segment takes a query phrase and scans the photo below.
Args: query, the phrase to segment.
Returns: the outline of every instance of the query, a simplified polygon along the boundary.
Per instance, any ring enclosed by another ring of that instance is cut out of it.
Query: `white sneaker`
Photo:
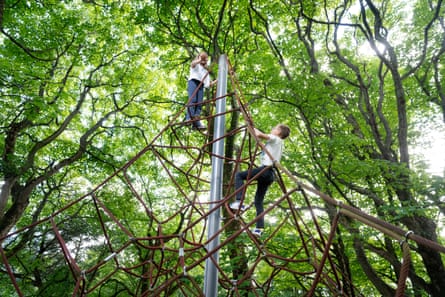
[[[260,237],[262,235],[263,231],[263,229],[259,228],[255,228],[252,232],[255,236]]]
[[[245,210],[245,206],[243,204],[241,207],[241,201],[237,200],[236,201],[231,203],[229,206],[231,209],[236,210],[244,211]]]
[[[203,125],[199,120],[198,122],[193,125],[194,129],[200,130],[200,131],[208,129],[207,128],[207,127]]]

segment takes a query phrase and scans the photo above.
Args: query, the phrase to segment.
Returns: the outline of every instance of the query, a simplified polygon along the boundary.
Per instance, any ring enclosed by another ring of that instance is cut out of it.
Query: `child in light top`
[[[207,65],[208,61],[208,56],[206,52],[201,52],[198,57],[193,60],[191,64],[190,71],[187,88],[189,99],[188,105],[186,110],[186,114],[185,121],[193,120],[193,127],[199,130],[205,130],[206,128],[200,121],[200,116],[202,108],[202,104],[204,95],[204,88],[208,88],[212,86],[216,83],[216,80],[210,82],[210,76]]]
[[[243,210],[244,206],[241,205],[242,194],[243,190],[238,190],[244,185],[244,181],[249,177],[250,179],[255,177],[257,181],[257,186],[254,203],[258,217],[264,210],[263,204],[265,195],[269,187],[274,180],[273,165],[275,161],[280,161],[284,147],[283,140],[289,136],[290,132],[289,127],[283,124],[279,124],[273,128],[269,134],[265,134],[257,129],[254,130],[256,135],[259,139],[266,140],[265,149],[261,155],[261,166],[257,168],[251,169],[244,171],[237,172],[235,176],[235,190],[239,192],[236,193],[236,201],[230,204],[230,208],[235,210],[239,209]],[[257,220],[256,227],[253,231],[255,235],[260,236],[264,227],[264,216]],[[260,175],[256,176],[260,171]]]

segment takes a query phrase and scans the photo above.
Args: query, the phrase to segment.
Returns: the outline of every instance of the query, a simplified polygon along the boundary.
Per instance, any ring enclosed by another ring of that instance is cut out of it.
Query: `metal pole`
[[[219,60],[218,77],[216,98],[221,98],[216,101],[216,114],[219,114],[215,117],[214,126],[214,134],[213,139],[219,139],[213,143],[212,152],[212,168],[211,177],[210,200],[210,209],[214,208],[215,202],[219,201],[222,196],[224,140],[222,137],[225,132],[225,114],[227,87],[227,75],[228,69],[227,60],[225,55],[220,55]],[[206,259],[204,283],[204,294],[208,297],[214,297],[218,296],[218,273],[217,266],[219,259],[219,252],[215,251],[211,256]],[[211,251],[219,245],[219,235],[215,236],[219,229],[221,220],[219,207],[209,215],[208,222],[208,238],[216,237],[207,243],[207,251]]]

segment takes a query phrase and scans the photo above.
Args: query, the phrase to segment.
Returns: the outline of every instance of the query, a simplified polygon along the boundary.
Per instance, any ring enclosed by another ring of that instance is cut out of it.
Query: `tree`
[[[150,60],[153,56],[146,51],[147,44],[135,41],[140,33],[128,17],[127,7],[111,4],[100,7],[79,1],[54,3],[42,1],[5,3],[1,1],[1,84],[2,111],[1,122],[1,149],[0,238],[12,230],[31,225],[60,208],[99,180],[109,175],[127,159],[135,149],[144,145],[147,132],[156,128],[157,115],[150,110],[156,106],[147,95],[146,88],[158,84],[154,75],[146,74],[151,66]],[[36,227],[4,244],[9,256],[20,255],[29,248],[31,258],[50,259],[58,242],[53,238],[48,243],[47,230]],[[34,273],[24,276],[33,287],[37,287],[43,295],[50,296],[46,288],[55,279],[63,285],[61,274],[67,282],[67,267],[61,269],[63,262],[33,261],[35,268],[28,268],[26,260],[22,264],[24,275],[28,270]],[[65,235],[73,240],[88,241],[97,236],[94,230],[83,229],[81,222],[73,221],[72,225],[65,224],[67,229]],[[54,268],[54,273],[49,273],[48,267]],[[127,34],[131,34],[133,38],[127,40]],[[156,90],[149,95],[155,98]]]
[[[442,78],[445,41],[442,1],[302,1],[160,1],[150,2],[133,0],[124,2],[92,1],[68,1],[57,3],[17,1],[13,3],[0,2],[1,51],[0,92],[3,112],[1,116],[2,186],[0,198],[0,239],[13,230],[29,226],[61,209],[94,185],[110,176],[147,143],[166,124],[169,116],[182,108],[185,98],[183,90],[190,59],[201,50],[207,50],[215,62],[222,52],[228,55],[257,127],[267,129],[271,122],[287,121],[293,133],[283,165],[317,189],[379,218],[439,243],[443,242],[437,231],[437,215],[443,212],[443,177],[429,177],[413,158],[410,147],[423,120],[436,113],[445,114]],[[397,242],[348,218],[341,218],[332,250],[336,267],[340,267],[342,290],[347,296],[372,295],[393,296],[401,264],[401,253]],[[31,260],[20,263],[20,278],[27,279],[27,289],[49,296],[58,288],[50,283],[60,282],[61,286],[70,283],[68,268],[56,265],[57,243],[50,235],[50,223],[37,225],[2,243],[9,257],[16,255]],[[76,255],[88,262],[109,251],[104,243],[96,242],[88,255],[81,248],[102,234],[98,212],[92,204],[86,203],[69,211],[59,224],[66,239],[78,246]],[[419,244],[416,248],[406,295],[443,296],[445,272],[441,254]],[[113,211],[126,220],[124,225],[139,234],[156,234],[157,221],[150,220],[147,228],[144,214],[134,207],[130,192],[120,187],[126,177],[121,176],[100,194]],[[286,273],[282,280],[267,262],[260,262],[241,293],[248,296],[253,280],[264,294],[305,293],[310,289],[311,279]],[[158,169],[147,164],[155,164],[154,157],[144,157],[131,168],[131,178],[142,176],[137,183],[147,194],[146,200],[156,208],[160,196],[165,197],[173,189]],[[234,279],[246,276],[253,253],[240,235],[236,244],[226,251]],[[326,234],[337,213],[336,207],[317,200],[306,209],[307,196],[294,194],[291,199],[301,213],[307,215],[316,208],[324,219],[321,228]],[[106,295],[147,291],[150,285],[142,280],[137,284],[117,274],[99,289]],[[151,250],[133,246],[126,251],[141,263],[141,271],[147,271],[162,257]],[[284,247],[303,247],[285,236],[294,226],[287,224],[270,247],[285,254]],[[226,142],[226,158],[248,154],[237,150],[237,135]],[[178,184],[187,189],[191,183],[173,164],[167,164],[175,169]],[[165,232],[174,235],[182,227],[183,217],[178,216]],[[229,131],[244,123],[237,113],[232,113]],[[225,181],[227,185],[235,168],[233,164],[225,164]],[[183,161],[184,153],[173,149],[164,153]],[[93,276],[107,275],[114,269],[108,266]],[[112,239],[124,243],[125,236],[115,232]],[[277,186],[270,191],[271,198],[277,196],[282,189]],[[187,142],[200,141],[195,135],[184,135]],[[181,199],[172,196],[171,204],[181,205]],[[286,223],[287,217],[277,212],[276,217]],[[322,284],[317,294],[322,295],[328,284]],[[226,234],[230,235],[238,226],[231,225]],[[160,191],[153,193],[148,189],[154,184]],[[172,294],[179,289],[172,285],[167,290]],[[125,218],[124,211],[136,214],[131,218]],[[323,234],[313,240],[322,245]],[[26,263],[37,257],[33,267]],[[157,246],[154,240],[146,245]]]

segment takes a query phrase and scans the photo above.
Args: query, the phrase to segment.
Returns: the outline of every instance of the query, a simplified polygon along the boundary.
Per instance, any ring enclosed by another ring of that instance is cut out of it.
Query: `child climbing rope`
[[[244,191],[238,190],[244,185],[244,181],[248,178],[257,180],[257,187],[254,202],[256,210],[256,215],[259,216],[264,210],[263,204],[265,195],[269,187],[274,180],[273,166],[275,162],[279,162],[281,158],[284,145],[282,141],[289,136],[290,130],[288,126],[283,124],[279,124],[273,128],[269,134],[266,134],[254,128],[255,135],[259,138],[267,141],[264,150],[261,155],[261,166],[257,168],[241,171],[236,173],[235,178],[236,201],[230,204],[230,208],[236,210],[243,210],[246,208],[242,204],[242,192]],[[264,215],[256,221],[256,228],[252,231],[254,235],[261,236],[264,229]]]
[[[207,128],[200,122],[200,116],[202,108],[202,104],[204,95],[204,88],[208,88],[212,86],[217,82],[215,80],[211,82],[209,73],[207,65],[208,61],[208,55],[206,52],[202,52],[191,62],[190,72],[187,89],[189,101],[187,105],[185,121],[192,121],[193,128],[200,130],[204,130]]]

